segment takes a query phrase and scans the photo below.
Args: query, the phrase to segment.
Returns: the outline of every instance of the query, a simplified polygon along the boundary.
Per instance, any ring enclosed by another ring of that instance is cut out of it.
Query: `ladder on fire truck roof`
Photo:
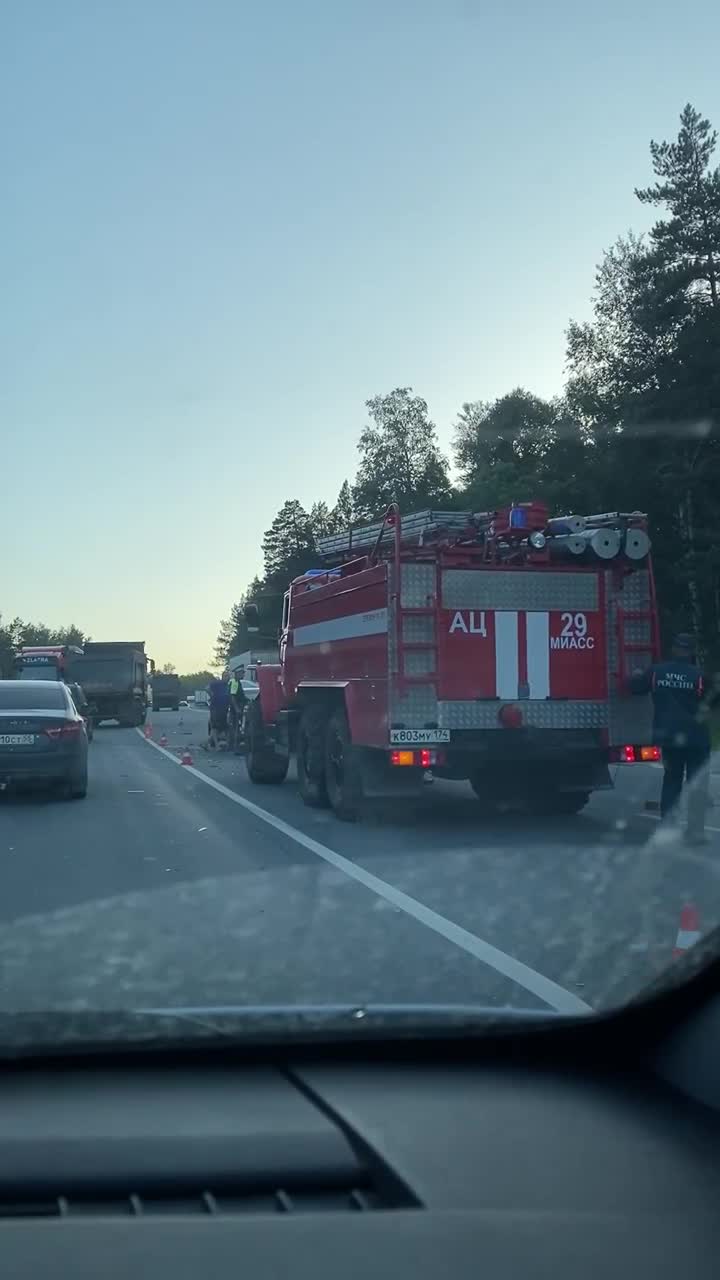
[[[435,538],[467,538],[474,529],[477,536],[486,533],[504,511],[483,512],[438,510],[429,509],[401,516],[400,542],[403,547],[419,547]],[[547,537],[579,537],[591,530],[613,529],[619,532],[632,528],[644,528],[648,519],[644,512],[611,512],[585,516],[573,515],[554,517],[533,527]],[[317,549],[325,557],[335,559],[342,556],[391,543],[396,538],[394,525],[386,519],[317,538]],[[512,524],[512,513],[525,510],[522,506],[505,508],[511,515],[511,526],[517,534],[530,531],[522,523]]]

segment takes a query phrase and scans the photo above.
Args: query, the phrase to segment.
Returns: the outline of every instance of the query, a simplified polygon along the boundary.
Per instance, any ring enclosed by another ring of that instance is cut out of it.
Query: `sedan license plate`
[[[0,746],[32,745],[34,742],[34,734],[0,734]]]

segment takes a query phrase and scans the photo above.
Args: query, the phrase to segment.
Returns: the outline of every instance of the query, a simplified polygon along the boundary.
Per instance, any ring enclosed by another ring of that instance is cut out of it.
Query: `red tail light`
[[[81,719],[80,721],[71,721],[61,725],[55,725],[46,727],[43,731],[51,741],[75,737],[82,733],[84,729],[84,723]]]
[[[610,762],[628,763],[643,762],[659,762],[662,758],[661,748],[653,745],[633,745],[629,744],[610,748]]]
[[[423,748],[417,749],[394,750],[390,752],[390,761],[392,766],[401,767],[419,767],[423,769],[428,769],[445,763],[445,752],[434,749]]]

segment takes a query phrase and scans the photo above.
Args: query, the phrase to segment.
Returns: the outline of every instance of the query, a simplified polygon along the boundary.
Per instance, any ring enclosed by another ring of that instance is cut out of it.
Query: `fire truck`
[[[83,656],[82,648],[72,645],[47,645],[45,646],[23,646],[15,657],[15,672],[17,678],[32,679],[68,680],[68,669],[75,658]]]
[[[259,695],[247,709],[245,723],[246,766],[252,782],[281,783],[294,754],[301,797],[310,806],[330,806],[341,820],[357,820],[368,798],[398,793],[417,797],[427,776],[469,781],[487,811],[519,808],[531,813],[576,814],[594,791],[613,787],[610,765],[657,760],[660,752],[652,744],[650,698],[630,694],[628,678],[658,658],[658,624],[647,517],[638,511],[551,517],[545,505],[534,500],[486,512],[425,511],[403,516],[393,504],[378,523],[318,539],[324,568],[310,570],[292,581],[284,599],[279,662],[258,667]]]

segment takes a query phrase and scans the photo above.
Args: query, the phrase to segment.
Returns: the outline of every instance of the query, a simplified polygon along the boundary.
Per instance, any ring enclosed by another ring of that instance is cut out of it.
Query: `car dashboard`
[[[226,1278],[245,1276],[334,1278],[519,1277],[647,1278],[715,1276],[720,1242],[720,1056],[720,1006],[715,996],[700,1009],[660,1027],[633,1015],[507,1035],[421,1045],[374,1043],[202,1052],[6,1063],[0,1083],[0,1240],[5,1274],[17,1280],[32,1276]]]

